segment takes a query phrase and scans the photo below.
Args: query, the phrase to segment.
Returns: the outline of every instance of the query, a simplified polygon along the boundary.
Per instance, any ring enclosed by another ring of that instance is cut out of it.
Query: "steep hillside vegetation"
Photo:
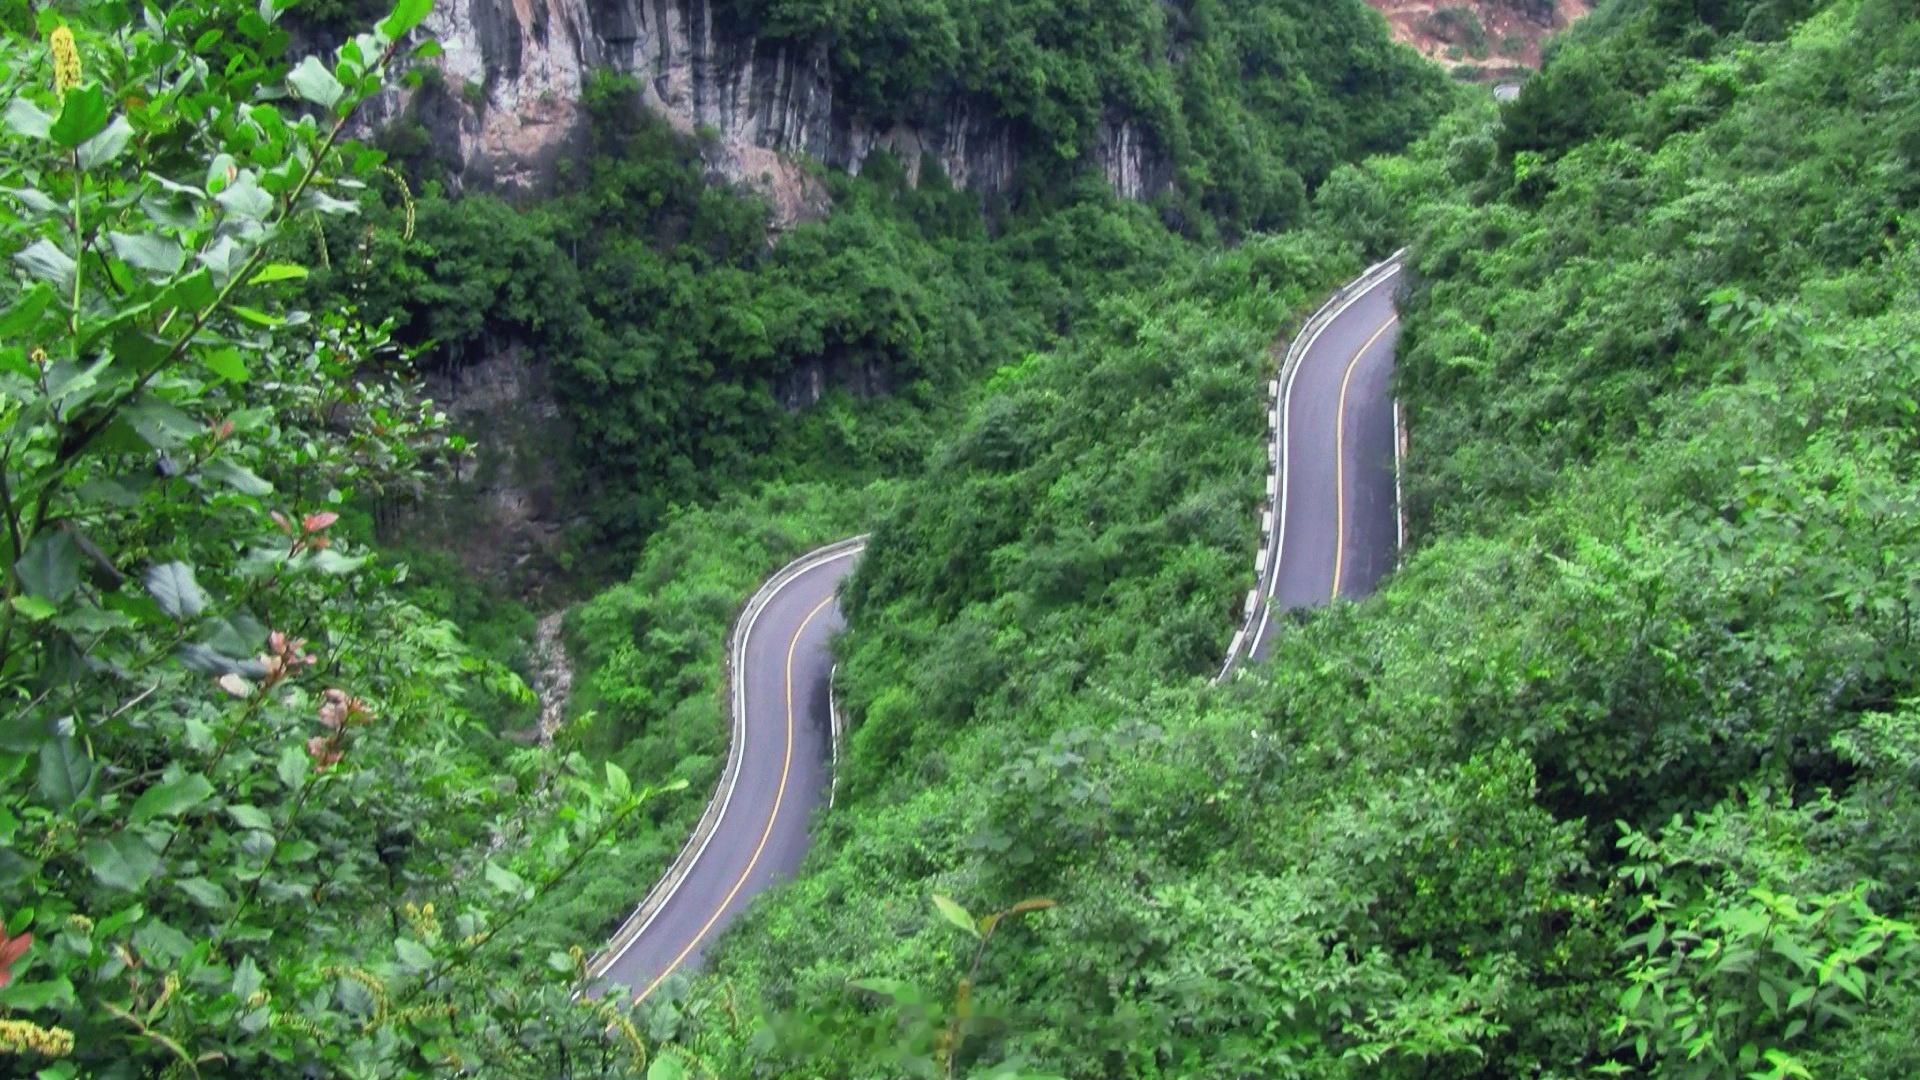
[[[654,1014],[728,1069],[769,1075],[1050,1074],[1073,1076],[1912,1075],[1920,995],[1914,863],[1920,456],[1920,265],[1911,236],[1920,127],[1920,27],[1896,0],[1692,5],[1627,0],[1571,36],[1506,115],[1462,114],[1409,155],[1338,175],[1322,194],[1323,229],[1414,247],[1401,381],[1412,427],[1416,549],[1379,597],[1312,616],[1280,641],[1272,666],[1218,690],[1203,681],[1231,626],[1259,461],[1258,362],[1272,325],[1359,263],[1298,240],[1254,242],[1147,298],[1114,300],[1074,345],[1005,372],[883,520],[851,590],[845,672],[853,733],[841,797],[804,879],[760,908],[681,1004]],[[934,911],[933,893],[985,914],[1040,896],[1059,906],[1008,918],[985,949]],[[732,1024],[744,999],[777,1017],[751,1040]]]
[[[1230,201],[1189,208],[1122,203],[1077,169],[1039,178],[1017,206],[990,206],[883,158],[836,186],[842,212],[768,245],[763,206],[707,185],[695,150],[639,114],[630,80],[598,80],[593,149],[556,203],[533,209],[440,196],[404,128],[390,132],[391,158],[348,139],[354,112],[434,45],[418,38],[429,4],[413,0],[327,54],[294,58],[280,5],[203,0],[144,6],[77,0],[0,13],[0,701],[0,1070],[55,1077],[172,1075],[667,1075],[693,1068],[618,1003],[579,996],[585,953],[642,891],[706,794],[667,799],[678,781],[709,785],[719,747],[716,641],[755,577],[798,547],[859,524],[885,504],[868,476],[916,469],[944,409],[983,371],[1072,334],[1095,298],[1179,273],[1213,234],[1251,224]],[[470,581],[438,559],[410,568],[378,549],[373,521],[441,483],[471,447],[419,393],[415,357],[451,368],[505,336],[550,364],[578,430],[580,489],[612,542],[657,539],[631,580],[578,612],[580,710],[553,750],[501,738],[527,718],[529,689],[503,664],[529,613],[486,611]],[[1315,115],[1274,208],[1299,213],[1307,178],[1345,156],[1406,141],[1439,104],[1439,84],[1350,3],[1312,29],[1368,58],[1367,113]],[[785,412],[842,371],[891,393],[857,409],[842,398],[795,420]],[[833,481],[738,493],[750,480],[813,475]],[[1330,109],[1337,71],[1300,95]],[[364,13],[358,2],[315,6],[334,22]],[[470,619],[475,645],[430,609]],[[1158,70],[1159,57],[1101,56]],[[688,509],[733,491],[726,509]]]
[[[757,207],[703,186],[693,151],[633,113],[631,86],[603,81],[596,152],[560,202],[533,212],[408,186],[339,137],[427,13],[417,0],[328,58],[290,64],[274,5],[188,0],[149,8],[84,2],[0,12],[0,779],[0,1070],[56,1077],[215,1074],[814,1077],[1909,1076],[1920,1074],[1920,647],[1920,253],[1920,27],[1907,0],[1615,0],[1570,34],[1503,113],[1476,96],[1400,156],[1338,163],[1426,131],[1428,83],[1379,87],[1381,26],[1353,5],[909,5],[735,4],[736,15],[835,38],[870,109],[927,82],[953,81],[1073,146],[1096,88],[1135,87],[1191,145],[1189,202],[1123,206],[1093,176],[1044,177],[1022,205],[988,207],[886,165],[838,188],[842,212],[767,248]],[[807,544],[869,524],[875,539],[850,589],[842,671],[852,728],[838,797],[805,873],[640,1010],[584,996],[584,957],[684,835],[719,759],[719,641],[756,577]],[[572,616],[580,700],[554,751],[499,740],[528,697],[487,625],[476,648],[417,602],[468,611],[454,571],[420,586],[372,545],[372,510],[432,484],[463,447],[418,393],[401,343],[453,364],[503,334],[550,358],[577,421],[605,538],[651,536],[631,578]],[[1400,385],[1412,428],[1413,550],[1381,594],[1289,625],[1268,667],[1210,686],[1254,547],[1269,344],[1359,266],[1411,240]],[[890,398],[785,415],[783,379],[842,366],[886,383]],[[1298,220],[1304,227],[1207,251],[1210,236]],[[1382,116],[1337,114],[1350,75]],[[346,227],[364,184],[387,201]]]
[[[432,132],[412,113],[392,120],[378,137],[400,169],[381,180],[368,217],[334,225],[319,238],[309,298],[318,307],[350,302],[370,322],[393,318],[397,340],[420,348],[424,365],[453,372],[510,348],[547,372],[563,413],[562,496],[590,521],[574,546],[625,561],[676,505],[702,504],[766,479],[831,478],[915,469],[943,415],[987,371],[1068,334],[1094,297],[1141,286],[1219,238],[1299,223],[1310,191],[1343,163],[1403,146],[1434,120],[1451,96],[1444,78],[1390,38],[1359,0],[1310,5],[1203,1],[1188,9],[1157,4],[939,4],[854,10],[821,3],[744,4],[728,15],[770,41],[830,41],[849,98],[881,124],[895,110],[957,93],[980,102],[1046,152],[1015,190],[989,197],[957,190],[934,161],[867,156],[859,178],[823,176],[835,207],[826,217],[768,237],[768,206],[744,190],[708,184],[709,138],[678,135],[653,111],[638,79],[602,69],[583,88],[584,157],[562,164],[554,200],[519,208],[487,195],[448,198]],[[1101,173],[1093,135],[1112,110],[1154,117],[1138,137],[1161,140],[1175,184],[1119,199]]]

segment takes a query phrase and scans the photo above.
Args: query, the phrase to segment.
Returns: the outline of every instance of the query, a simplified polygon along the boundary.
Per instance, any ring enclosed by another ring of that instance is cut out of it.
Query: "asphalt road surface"
[[[1397,429],[1389,386],[1398,326],[1392,299],[1400,275],[1397,267],[1364,292],[1349,299],[1311,341],[1291,379],[1281,387],[1284,438],[1279,517],[1267,556],[1275,570],[1249,652],[1256,660],[1265,658],[1288,611],[1369,594],[1396,562],[1399,540],[1394,458]]]
[[[740,772],[712,834],[696,852],[686,875],[602,974],[602,982],[630,987],[638,999],[653,993],[671,974],[697,966],[703,951],[758,894],[796,871],[807,849],[812,816],[830,791],[831,745],[829,693],[832,658],[827,643],[842,625],[834,590],[856,563],[857,549],[808,567],[779,588],[746,630],[743,667],[744,723],[737,730],[743,742]]]

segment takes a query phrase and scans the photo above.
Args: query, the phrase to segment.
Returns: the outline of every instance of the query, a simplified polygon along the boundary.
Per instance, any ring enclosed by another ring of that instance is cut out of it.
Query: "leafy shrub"
[[[73,4],[5,22],[1,238],[9,274],[0,286],[0,691],[8,705],[0,731],[1,1055],[44,1076],[128,1076],[180,1071],[410,1073],[477,1063],[537,1076],[582,1053],[602,1055],[610,1070],[643,1068],[645,1044],[613,1045],[605,1032],[633,1029],[616,1006],[569,1000],[579,969],[570,955],[517,958],[524,916],[645,801],[621,773],[497,747],[471,712],[475,682],[497,695],[525,697],[519,679],[464,647],[454,627],[403,601],[354,528],[358,507],[408,485],[454,446],[387,347],[386,335],[338,310],[299,311],[285,297],[309,268],[286,259],[285,235],[355,208],[349,197],[380,157],[341,140],[353,108],[376,89],[428,5],[405,0],[372,31],[286,70],[275,8],[206,1],[135,12],[122,4]],[[522,813],[513,789],[539,782],[566,811],[491,852],[487,841]],[[501,970],[517,972],[516,989],[500,993]]]

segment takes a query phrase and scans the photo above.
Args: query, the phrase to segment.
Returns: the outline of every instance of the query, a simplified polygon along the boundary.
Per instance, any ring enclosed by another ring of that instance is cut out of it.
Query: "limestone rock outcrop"
[[[747,28],[731,25],[710,0],[451,0],[437,7],[424,29],[443,45],[439,99],[417,113],[464,185],[537,191],[580,132],[582,94],[592,71],[604,67],[635,75],[647,105],[681,131],[702,136],[709,166],[716,174],[762,191],[773,202],[777,223],[817,214],[825,200],[800,159],[807,158],[857,173],[869,154],[888,149],[916,183],[923,158],[937,162],[954,185],[989,194],[1010,188],[1020,161],[1010,126],[965,97],[920,102],[903,122],[877,129],[837,101],[827,48],[762,41]],[[1119,193],[1130,198],[1150,197],[1167,187],[1172,172],[1151,140],[1129,118],[1111,116],[1095,139],[1095,165]],[[397,90],[374,104],[369,116],[375,125],[398,114],[417,91]]]

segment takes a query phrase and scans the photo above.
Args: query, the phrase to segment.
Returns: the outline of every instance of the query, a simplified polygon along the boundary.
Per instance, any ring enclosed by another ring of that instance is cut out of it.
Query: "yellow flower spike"
[[[61,26],[51,30],[49,42],[54,64],[54,84],[56,91],[64,95],[69,90],[79,85],[81,74],[81,62],[73,34],[69,28]]]
[[[627,1045],[633,1057],[636,1068],[645,1068],[648,1062],[648,1054],[644,1042],[629,1018],[610,1004],[602,1001],[592,1003],[589,1007],[595,1016],[607,1025],[607,1031],[618,1035]]]
[[[74,1037],[71,1031],[60,1027],[45,1028],[30,1021],[7,1019],[0,1021],[0,1053],[13,1053],[32,1052],[48,1058],[65,1057],[74,1049]]]

